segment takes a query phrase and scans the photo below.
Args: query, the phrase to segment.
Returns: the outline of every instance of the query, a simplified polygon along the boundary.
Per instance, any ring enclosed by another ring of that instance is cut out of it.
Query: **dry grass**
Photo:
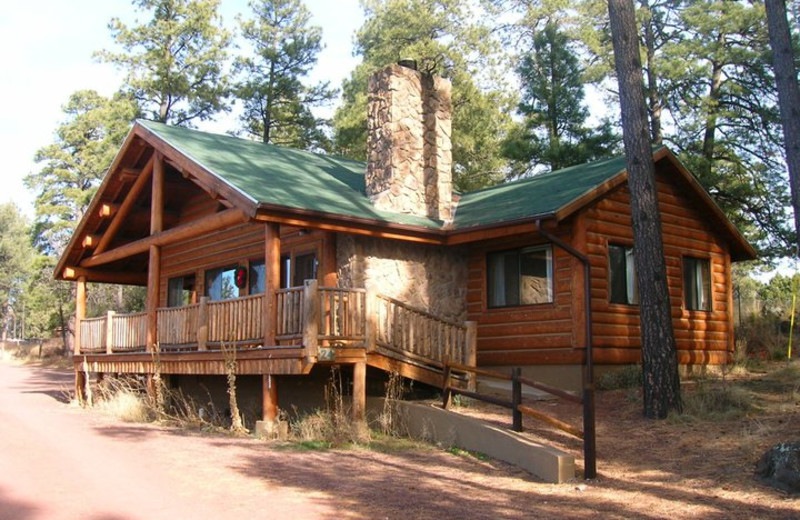
[[[50,368],[67,369],[72,369],[72,357],[70,352],[65,353],[61,341],[57,339],[51,339],[38,342],[28,342],[24,343],[10,342],[0,342],[0,359],[21,364],[38,366]]]
[[[126,422],[135,422],[142,423],[154,421],[157,415],[149,404],[144,392],[144,388],[133,379],[121,379],[109,378],[99,385],[98,399],[96,403],[96,408],[105,413]]]
[[[127,422],[156,423],[184,429],[221,433],[231,433],[230,420],[215,408],[210,396],[207,403],[200,403],[178,389],[167,388],[162,381],[154,376],[151,390],[148,393],[147,382],[143,377],[131,376],[115,378],[106,377],[99,383],[93,383],[94,391],[93,408]]]
[[[299,443],[303,447],[328,448],[337,448],[354,444],[368,444],[370,440],[370,433],[365,427],[352,419],[351,407],[344,401],[342,375],[338,367],[334,366],[331,370],[331,374],[328,383],[325,388],[325,396],[326,408],[302,415],[298,415],[295,419],[289,421],[289,440]]]

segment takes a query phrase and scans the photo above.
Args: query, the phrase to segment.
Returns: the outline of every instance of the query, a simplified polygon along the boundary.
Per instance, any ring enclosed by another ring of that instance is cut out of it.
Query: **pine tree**
[[[677,351],[672,322],[670,301],[655,180],[654,166],[648,130],[647,111],[643,87],[643,78],[633,0],[607,0],[619,91],[624,141],[631,198],[631,210],[635,249],[635,266],[639,289],[640,324],[642,348],[644,415],[649,418],[665,418],[669,411],[681,409],[680,385],[677,367]]]
[[[521,128],[517,129],[506,142],[505,155],[521,164],[524,171],[542,165],[554,170],[612,155],[617,139],[608,123],[596,129],[590,129],[585,125],[589,114],[584,104],[584,85],[581,68],[577,57],[570,47],[567,35],[561,31],[557,21],[548,20],[542,30],[533,35],[531,52],[523,56],[517,70],[521,82],[522,98],[518,108],[524,119]]]
[[[145,22],[129,27],[116,17],[110,21],[109,28],[114,39],[123,48],[122,52],[101,51],[95,54],[99,59],[116,65],[127,72],[125,86],[143,109],[147,117],[157,121],[178,125],[187,125],[196,120],[207,120],[226,108],[225,101],[228,94],[227,79],[222,72],[231,36],[220,27],[221,22],[218,13],[219,0],[132,0],[139,11],[148,14],[151,18]]]
[[[786,6],[784,0],[764,0],[769,28],[769,33],[782,122],[786,160],[788,168],[795,227],[795,256],[800,253],[800,90],[798,86],[794,52],[788,24]]]
[[[12,203],[0,204],[0,340],[10,336],[19,337],[25,333],[20,320],[25,321],[23,301],[25,294],[25,289],[32,274],[32,263],[35,257],[35,253],[30,240],[29,225],[16,206]]]
[[[317,62],[317,56],[322,48],[320,27],[309,26],[310,13],[300,0],[253,0],[249,4],[254,16],[252,20],[240,20],[243,37],[249,42],[254,52],[252,56],[237,58],[234,67],[240,78],[234,89],[235,97],[243,102],[244,110],[240,118],[244,131],[264,142],[300,148],[328,148],[327,138],[322,128],[323,122],[313,116],[311,108],[331,101],[337,95],[326,82],[308,88],[301,81]]]
[[[41,169],[25,177],[25,186],[36,194],[34,233],[36,246],[45,254],[57,255],[62,252],[112,161],[138,112],[136,105],[126,96],[119,94],[109,100],[94,91],[88,90],[73,93],[63,108],[66,119],[57,129],[55,142],[38,150],[35,156],[36,162],[42,164]]]

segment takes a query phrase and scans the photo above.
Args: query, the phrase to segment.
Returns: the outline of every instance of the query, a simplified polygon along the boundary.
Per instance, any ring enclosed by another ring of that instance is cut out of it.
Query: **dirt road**
[[[85,519],[108,520],[139,519],[307,518],[336,517],[336,506],[326,502],[320,494],[292,487],[276,486],[256,476],[237,448],[257,454],[263,446],[253,441],[194,436],[146,426],[121,424],[67,405],[62,390],[71,386],[71,375],[62,371],[15,366],[0,362],[0,519]]]
[[[529,475],[505,464],[450,454],[433,448],[385,453],[357,449],[338,451],[298,451],[255,440],[206,435],[148,425],[126,423],[67,404],[63,392],[73,384],[70,372],[12,365],[0,360],[0,520],[65,519],[98,520],[171,519],[371,519],[526,518],[534,498],[523,489],[533,484]],[[547,518],[548,505],[541,509]]]

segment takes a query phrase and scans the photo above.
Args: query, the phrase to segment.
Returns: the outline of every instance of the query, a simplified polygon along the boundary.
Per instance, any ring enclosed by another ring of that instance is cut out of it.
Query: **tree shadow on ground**
[[[35,518],[41,509],[31,502],[25,502],[8,497],[6,492],[0,487],[0,520],[25,520]]]
[[[327,505],[366,518],[529,518],[532,514],[539,518],[586,518],[587,514],[600,515],[604,518],[664,518],[664,514],[656,511],[648,514],[621,501],[600,501],[591,499],[591,486],[585,488],[575,483],[552,485],[536,483],[525,473],[498,462],[487,463],[436,451],[378,454],[362,450],[319,452],[268,451],[250,455],[231,466],[249,477],[264,480],[273,486],[307,489],[310,496],[316,497],[323,492]],[[797,513],[795,509],[753,507],[739,502],[705,496],[700,492],[690,492],[653,485],[603,480],[599,485],[609,485],[629,495],[652,494],[665,502],[682,501],[711,511],[709,517],[730,518],[737,512],[746,511],[746,517],[771,518],[787,518]],[[482,484],[488,465],[490,473],[503,473],[508,486],[500,488]],[[574,489],[574,497],[552,494],[556,487]]]

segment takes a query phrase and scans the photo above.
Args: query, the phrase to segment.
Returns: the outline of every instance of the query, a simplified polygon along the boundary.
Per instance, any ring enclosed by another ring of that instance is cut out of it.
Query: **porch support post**
[[[160,265],[161,251],[159,246],[151,246],[149,253],[147,296],[146,310],[147,314],[147,352],[155,352],[156,346],[158,340],[157,331],[157,312],[159,297]]]
[[[325,232],[323,236],[322,247],[321,269],[322,273],[322,285],[325,287],[336,287],[338,283],[337,263],[336,254],[336,234],[332,232]]]
[[[265,228],[265,282],[264,305],[264,346],[277,346],[277,309],[276,292],[280,287],[280,224],[272,222],[267,222]]]
[[[150,235],[163,231],[164,180],[164,162],[163,155],[157,151],[154,154],[154,159],[152,183],[151,210],[151,228]]]
[[[366,397],[366,362],[360,361],[353,364],[353,384],[352,407],[352,418],[355,423],[361,423],[365,421]]]
[[[262,375],[262,393],[263,397],[262,402],[262,420],[269,423],[276,423],[278,416],[278,395],[277,382],[275,376],[268,374]]]
[[[307,359],[311,362],[316,362],[319,350],[319,330],[320,312],[318,282],[317,280],[305,280],[304,285],[303,313],[304,319],[302,334],[303,345],[305,348]]]
[[[203,296],[200,297],[198,313],[198,326],[197,335],[198,351],[203,351],[207,350],[208,332],[208,297]]]
[[[81,351],[81,321],[85,318],[86,308],[86,276],[81,276],[77,278],[76,287],[76,303],[73,348],[73,355],[79,355]]]
[[[156,349],[158,340],[157,329],[157,310],[159,302],[160,288],[160,270],[161,250],[160,246],[150,245],[149,250],[147,305],[147,350],[153,353]],[[154,155],[152,181],[150,225],[150,234],[154,235],[163,231],[164,172],[164,164],[163,155],[157,150]]]

